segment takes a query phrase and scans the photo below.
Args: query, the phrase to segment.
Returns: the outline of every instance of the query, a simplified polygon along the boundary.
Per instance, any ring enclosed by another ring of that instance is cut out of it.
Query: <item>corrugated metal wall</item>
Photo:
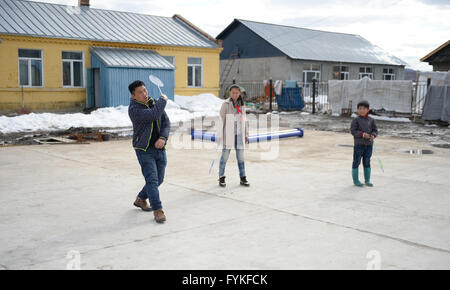
[[[109,102],[108,106],[129,105],[130,94],[128,90],[128,85],[135,80],[140,80],[144,82],[149,93],[149,96],[157,98],[161,95],[156,85],[152,84],[149,80],[149,75],[152,74],[158,77],[164,83],[164,87],[160,89],[172,100],[174,100],[174,71],[172,70],[146,69],[138,68],[108,68],[109,92],[107,98]]]
[[[107,76],[107,68],[95,55],[91,54],[91,68],[99,68],[100,70],[100,107],[108,107],[108,95],[109,79]]]
[[[152,74],[160,78],[164,85],[161,89],[163,93],[167,95],[169,99],[174,100],[175,76],[174,70],[151,69],[147,68],[123,68],[107,67],[93,54],[91,54],[91,68],[100,68],[100,107],[113,107],[121,105],[129,106],[130,94],[128,90],[128,85],[135,80],[142,80],[145,84],[150,96],[158,98],[160,94],[158,88],[150,82],[149,77]]]

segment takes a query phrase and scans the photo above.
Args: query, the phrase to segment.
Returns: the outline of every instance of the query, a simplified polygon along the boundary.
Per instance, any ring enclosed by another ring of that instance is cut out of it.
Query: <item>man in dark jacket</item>
[[[359,175],[358,168],[362,159],[363,161],[365,184],[370,187],[374,185],[370,181],[371,170],[370,163],[370,159],[372,155],[373,147],[373,141],[377,136],[378,130],[374,119],[368,116],[369,114],[369,104],[367,101],[363,101],[357,104],[358,113],[358,117],[351,122],[351,133],[354,137],[354,150],[352,170],[352,175],[353,181],[356,186],[364,186],[359,180]]]
[[[132,143],[142,170],[146,183],[134,202],[135,206],[140,208],[145,211],[154,211],[154,217],[156,222],[163,223],[166,219],[160,199],[158,187],[162,184],[164,178],[167,161],[165,147],[168,140],[170,129],[170,121],[164,109],[167,103],[168,98],[164,94],[156,101],[148,95],[145,85],[142,81],[135,81],[129,85],[129,90],[131,94],[131,98],[128,113],[133,125],[133,139]],[[149,199],[151,207],[147,204],[146,198]]]

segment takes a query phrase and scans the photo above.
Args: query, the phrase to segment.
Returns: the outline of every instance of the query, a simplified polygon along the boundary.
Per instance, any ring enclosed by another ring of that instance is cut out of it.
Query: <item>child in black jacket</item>
[[[370,159],[372,155],[374,138],[377,138],[378,131],[375,120],[368,116],[370,107],[368,101],[363,101],[357,104],[358,113],[358,117],[351,122],[351,133],[354,137],[354,149],[352,171],[352,175],[354,184],[360,187],[364,185],[359,181],[359,175],[358,168],[362,159],[363,161],[365,184],[370,187],[374,185],[370,181],[371,172]]]

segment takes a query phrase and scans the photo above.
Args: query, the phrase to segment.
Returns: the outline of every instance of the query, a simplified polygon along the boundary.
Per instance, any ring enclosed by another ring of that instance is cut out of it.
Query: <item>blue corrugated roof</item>
[[[234,28],[236,23],[240,23],[248,28],[292,59],[311,60],[337,62],[401,65],[406,65],[406,62],[390,54],[358,35],[323,31],[287,26],[236,19],[233,23],[224,30],[217,38],[221,39]]]
[[[135,49],[114,48],[108,47],[91,47],[91,52],[95,54],[106,66],[113,67],[124,67],[143,68],[166,69],[175,69],[175,67],[164,58],[156,52],[151,50]]]
[[[134,13],[90,8],[19,0],[0,0],[0,34],[21,35],[56,38],[131,43],[149,44],[171,46],[199,47],[216,48],[217,44],[202,35],[177,18],[156,16]]]

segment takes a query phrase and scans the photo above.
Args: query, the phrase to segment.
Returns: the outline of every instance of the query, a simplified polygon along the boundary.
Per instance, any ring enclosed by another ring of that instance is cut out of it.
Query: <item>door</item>
[[[99,68],[95,68],[93,69],[94,83],[94,90],[95,102],[94,106],[98,108],[101,104],[100,103],[100,70]]]

